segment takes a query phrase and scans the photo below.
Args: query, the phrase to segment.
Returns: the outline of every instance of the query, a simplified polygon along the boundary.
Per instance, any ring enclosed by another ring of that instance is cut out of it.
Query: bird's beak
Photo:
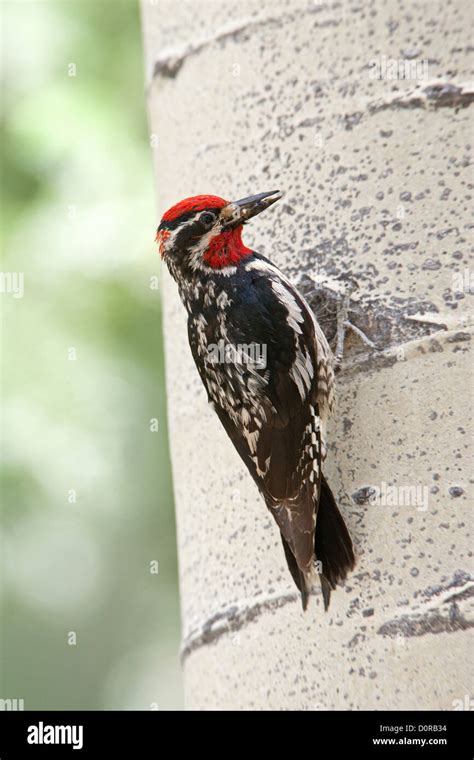
[[[222,209],[220,216],[222,221],[222,225],[224,229],[232,228],[244,223],[253,217],[265,210],[282,197],[281,191],[271,191],[250,196],[230,203]]]

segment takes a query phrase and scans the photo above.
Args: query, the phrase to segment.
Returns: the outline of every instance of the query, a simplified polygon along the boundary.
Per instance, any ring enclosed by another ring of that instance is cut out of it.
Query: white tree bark
[[[159,214],[181,198],[205,192],[231,198],[278,188],[286,192],[285,199],[246,228],[245,241],[270,258],[300,287],[330,332],[335,290],[351,276],[359,285],[352,298],[350,317],[379,347],[374,352],[352,334],[338,382],[338,409],[330,431],[326,471],[356,544],[358,567],[333,596],[328,614],[314,597],[305,615],[285,563],[277,529],[246,470],[209,406],[187,344],[186,317],[174,284],[163,271],[169,419],[178,525],[186,700],[189,708],[348,709],[451,709],[471,691],[472,675],[467,640],[472,626],[468,500],[472,467],[468,453],[472,371],[468,306],[474,286],[468,262],[470,235],[467,214],[471,193],[468,157],[472,134],[472,91],[466,83],[471,9],[468,0],[416,2],[323,2],[270,0],[142,2]],[[419,80],[387,79],[400,69],[384,57],[409,64]]]

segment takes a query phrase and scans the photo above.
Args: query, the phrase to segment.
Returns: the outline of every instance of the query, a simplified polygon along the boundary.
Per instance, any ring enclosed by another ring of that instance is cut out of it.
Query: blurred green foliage
[[[25,709],[140,709],[181,707],[182,699],[179,659],[179,613],[174,515],[167,441],[162,335],[159,293],[153,286],[161,274],[153,240],[156,223],[151,154],[146,119],[141,34],[138,3],[85,1],[2,2],[2,271],[24,273],[24,297],[2,292],[2,501],[1,698],[24,698]]]

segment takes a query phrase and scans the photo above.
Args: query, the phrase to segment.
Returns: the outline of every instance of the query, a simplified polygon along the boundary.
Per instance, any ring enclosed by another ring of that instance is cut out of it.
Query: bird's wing
[[[320,416],[322,371],[314,320],[308,306],[278,270],[261,257],[255,257],[248,263],[241,283],[225,299],[225,317],[218,304],[189,320],[189,340],[197,366],[219,418],[262,493],[300,567],[306,567],[314,554],[314,537],[320,477],[321,449]],[[222,336],[224,324],[224,343],[236,347],[253,345],[260,348],[260,358],[264,358],[263,366],[251,365],[240,352],[232,361],[218,363],[211,367],[203,361],[203,335],[208,345]]]

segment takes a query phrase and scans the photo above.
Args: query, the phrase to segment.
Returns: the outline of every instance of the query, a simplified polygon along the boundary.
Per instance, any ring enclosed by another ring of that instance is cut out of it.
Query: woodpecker
[[[332,352],[312,310],[292,284],[270,260],[245,246],[242,240],[243,225],[283,197],[278,190],[254,195],[232,202],[213,195],[200,195],[182,200],[164,213],[156,235],[159,251],[178,287],[180,297],[188,313],[188,338],[193,357],[210,402],[237,451],[247,467],[280,531],[287,564],[301,596],[303,610],[307,607],[308,597],[319,579],[325,610],[329,605],[331,591],[355,564],[352,542],[331,490],[322,472],[322,464],[325,458],[327,420],[334,408],[335,394]]]

